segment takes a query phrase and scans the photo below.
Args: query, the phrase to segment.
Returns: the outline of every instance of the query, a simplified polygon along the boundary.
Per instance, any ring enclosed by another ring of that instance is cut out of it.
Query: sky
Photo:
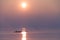
[[[27,31],[27,40],[60,40],[60,0],[0,0],[0,39],[3,40],[21,40],[21,34],[12,34],[10,33],[14,33],[15,30],[21,30],[22,26],[25,26]],[[24,10],[21,6],[21,2],[23,2],[23,1],[27,3],[27,6]]]

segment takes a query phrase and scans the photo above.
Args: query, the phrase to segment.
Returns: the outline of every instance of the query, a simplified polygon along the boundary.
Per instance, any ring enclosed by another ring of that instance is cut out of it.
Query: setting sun
[[[24,2],[22,2],[21,6],[22,4],[22,8],[26,8],[27,4]]]

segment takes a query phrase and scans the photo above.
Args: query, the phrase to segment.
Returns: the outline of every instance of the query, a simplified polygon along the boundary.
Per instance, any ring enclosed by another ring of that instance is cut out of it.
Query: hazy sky
[[[60,40],[60,31],[59,33],[60,29],[60,0],[4,0],[0,0],[0,38],[2,40],[17,40],[21,39],[21,36],[17,34],[9,34],[10,33],[12,33],[16,30],[21,30],[21,27],[25,25],[26,25],[26,28],[29,33],[28,32],[27,37],[28,39],[26,40]],[[28,5],[26,9],[21,8],[21,4],[20,6],[21,2],[22,2],[25,1],[27,4]],[[8,34],[1,34],[2,33],[8,33]]]

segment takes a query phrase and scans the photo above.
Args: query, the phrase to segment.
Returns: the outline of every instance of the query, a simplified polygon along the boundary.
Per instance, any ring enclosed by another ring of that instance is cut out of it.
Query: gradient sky
[[[26,24],[26,28],[28,32],[27,35],[27,40],[60,40],[60,0],[0,0],[0,40],[20,40],[21,39],[21,35],[17,34],[9,34],[12,33],[16,30],[21,30],[22,26],[25,26]],[[20,4],[21,4],[22,1],[25,1],[26,2],[28,6],[25,10],[21,8]]]

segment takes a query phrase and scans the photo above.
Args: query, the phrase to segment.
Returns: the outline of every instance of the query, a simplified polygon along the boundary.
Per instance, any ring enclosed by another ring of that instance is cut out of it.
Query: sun
[[[22,2],[21,6],[23,7],[21,8],[26,8],[27,5],[26,2]]]

